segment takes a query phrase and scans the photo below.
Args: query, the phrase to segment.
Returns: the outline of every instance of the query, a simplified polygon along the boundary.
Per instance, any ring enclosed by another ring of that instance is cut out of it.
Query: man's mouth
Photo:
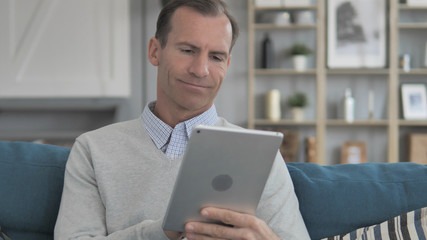
[[[183,83],[192,87],[199,88],[210,88],[207,86],[201,85],[197,83],[194,83],[185,81],[178,79],[179,82]]]

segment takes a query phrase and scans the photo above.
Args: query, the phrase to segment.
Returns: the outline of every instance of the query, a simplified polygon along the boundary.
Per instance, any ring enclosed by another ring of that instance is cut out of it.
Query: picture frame
[[[410,133],[412,134],[408,134],[409,151],[408,152],[408,161],[420,164],[426,165],[427,163],[427,156],[426,152],[427,146],[427,134],[425,133]]]
[[[411,84],[402,84],[401,87],[403,114],[404,119],[411,120],[416,120],[427,119],[427,107],[426,88],[425,84]]]
[[[341,155],[341,163],[344,164],[354,164],[365,163],[366,161],[366,146],[365,142],[357,141],[347,141],[349,142],[345,142],[342,144]]]
[[[386,67],[387,44],[386,19],[386,0],[328,0],[327,11],[327,67],[332,68],[382,68]]]

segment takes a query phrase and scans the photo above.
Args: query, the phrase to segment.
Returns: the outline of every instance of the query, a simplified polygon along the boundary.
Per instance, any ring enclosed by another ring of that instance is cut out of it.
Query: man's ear
[[[159,64],[159,55],[161,50],[161,46],[160,42],[157,38],[153,37],[149,40],[148,53],[148,58],[152,65],[154,66],[158,66]]]
[[[229,67],[231,60],[232,55],[230,54],[227,61],[227,69]]]

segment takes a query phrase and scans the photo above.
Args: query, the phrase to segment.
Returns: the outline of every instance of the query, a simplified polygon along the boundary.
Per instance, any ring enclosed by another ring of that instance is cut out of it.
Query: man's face
[[[166,46],[162,49],[160,43],[157,39],[152,39],[153,43],[150,43],[150,61],[153,65],[158,66],[157,93],[157,103],[174,111],[186,111],[195,115],[202,113],[211,107],[226,74],[230,61],[230,49],[232,37],[232,28],[228,18],[224,15],[214,17],[208,16],[204,16],[190,8],[182,7],[176,10],[172,17],[171,22],[172,29],[168,35]]]

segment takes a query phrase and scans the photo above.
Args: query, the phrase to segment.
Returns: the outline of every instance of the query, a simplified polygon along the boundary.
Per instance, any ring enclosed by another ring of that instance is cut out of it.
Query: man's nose
[[[195,58],[190,68],[190,72],[195,76],[199,78],[201,78],[205,77],[209,75],[209,60],[207,56],[204,56],[200,55],[196,58]]]

